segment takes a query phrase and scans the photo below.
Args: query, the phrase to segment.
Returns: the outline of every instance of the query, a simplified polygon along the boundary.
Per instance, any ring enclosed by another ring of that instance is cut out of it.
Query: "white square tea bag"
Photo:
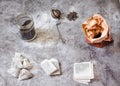
[[[49,75],[50,75],[54,72],[58,70],[57,69],[52,62],[46,59],[47,60],[42,61],[41,64],[42,69]]]

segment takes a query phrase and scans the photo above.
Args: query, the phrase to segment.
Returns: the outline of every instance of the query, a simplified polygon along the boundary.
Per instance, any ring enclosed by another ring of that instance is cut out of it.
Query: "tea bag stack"
[[[93,63],[91,62],[83,62],[79,63],[75,63],[74,66],[74,71],[73,78],[75,81],[80,83],[87,84],[92,80],[90,79],[94,79],[93,65]]]
[[[47,59],[45,59],[45,60],[41,62],[41,66],[42,68],[46,73],[47,74],[51,76],[60,75],[61,74],[60,65],[59,61],[57,59],[53,59],[53,58],[49,60]]]
[[[11,67],[8,71],[8,73],[9,73],[14,77],[18,78],[19,80],[23,80],[28,79],[33,77],[33,75],[30,71],[33,66],[30,62],[28,58],[25,57],[19,53],[15,53],[15,55],[12,61],[12,63]]]

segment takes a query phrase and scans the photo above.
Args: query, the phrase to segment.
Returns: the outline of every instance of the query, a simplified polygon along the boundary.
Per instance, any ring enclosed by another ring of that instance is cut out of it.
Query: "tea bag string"
[[[61,34],[58,26],[62,23],[61,22],[57,22],[56,25],[59,36],[59,39],[63,42],[61,43],[65,43],[65,41],[62,36],[62,34]],[[59,21],[59,20],[58,19],[58,21]]]

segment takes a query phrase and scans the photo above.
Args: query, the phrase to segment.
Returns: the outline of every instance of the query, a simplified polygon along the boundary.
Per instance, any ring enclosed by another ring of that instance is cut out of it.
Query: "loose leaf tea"
[[[73,20],[74,21],[78,18],[77,13],[73,11],[74,12],[70,12],[67,16],[68,20],[72,21]]]
[[[24,26],[28,25],[31,21],[32,20],[29,20],[25,21],[25,23],[21,26]]]

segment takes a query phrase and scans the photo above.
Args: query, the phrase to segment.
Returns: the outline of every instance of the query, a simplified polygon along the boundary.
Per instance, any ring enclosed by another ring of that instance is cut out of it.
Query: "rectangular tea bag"
[[[80,63],[75,63],[74,66],[74,70],[73,79],[77,82],[83,83],[84,84],[88,84],[91,80],[92,79],[94,78],[93,65],[93,63],[91,62],[82,62]]]
[[[42,69],[49,75],[50,75],[54,72],[58,70],[57,69],[52,62],[46,59],[47,60],[42,61],[41,64]]]
[[[75,63],[74,66],[74,78],[77,79],[89,79],[93,78],[93,74],[92,71],[93,73],[92,69],[93,70],[91,66],[91,62],[84,62],[80,63]]]
[[[61,74],[60,65],[59,61],[56,59],[52,59],[54,58],[50,59],[50,60],[55,66],[58,70],[55,72],[50,75],[60,75]]]

